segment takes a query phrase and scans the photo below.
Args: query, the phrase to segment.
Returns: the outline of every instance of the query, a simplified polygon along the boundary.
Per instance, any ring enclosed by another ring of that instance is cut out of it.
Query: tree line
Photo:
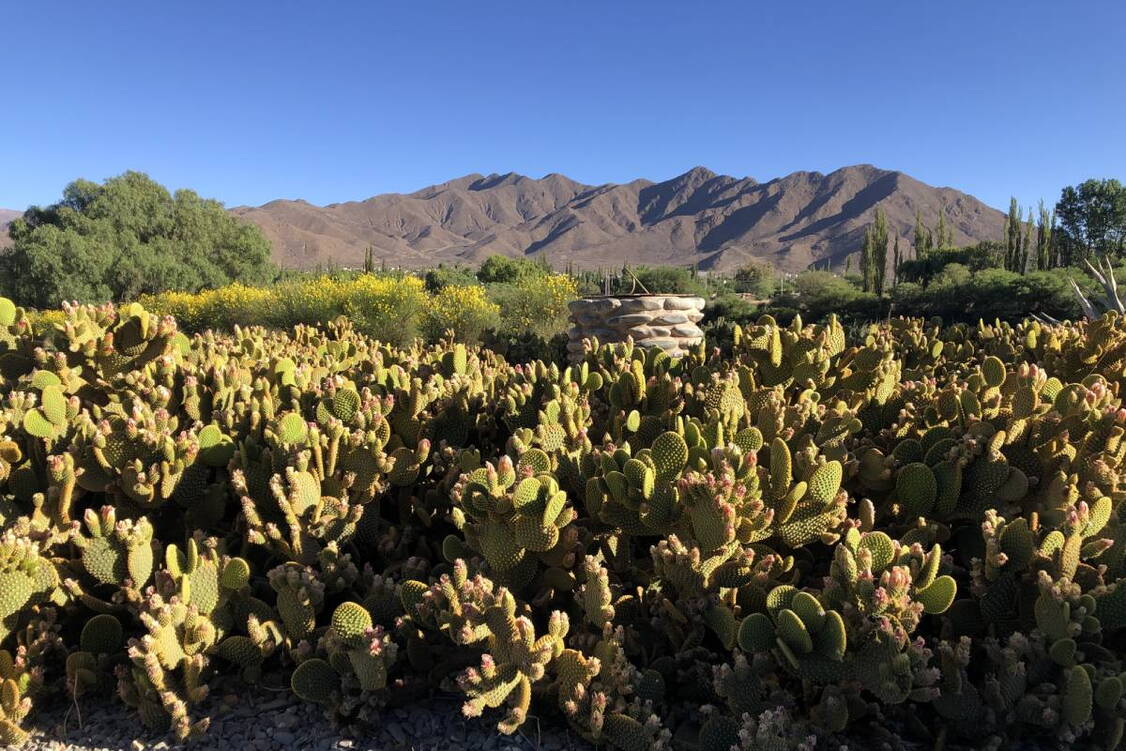
[[[926,226],[921,212],[917,210],[912,243],[907,246],[897,234],[890,239],[886,216],[880,207],[876,207],[873,219],[866,229],[859,255],[860,280],[863,291],[882,295],[888,286],[887,273],[891,272],[890,286],[928,276],[927,270],[953,262],[952,255],[975,256],[975,262],[1022,274],[1080,265],[1089,258],[1103,255],[1117,259],[1126,254],[1126,188],[1116,179],[1090,179],[1078,185],[1065,187],[1054,208],[1049,210],[1042,200],[1035,210],[1022,208],[1012,197],[1000,242],[982,243],[972,248],[956,248],[953,229],[947,226],[944,209],[938,213],[937,223],[932,227]],[[891,264],[887,260],[890,246],[892,253]]]

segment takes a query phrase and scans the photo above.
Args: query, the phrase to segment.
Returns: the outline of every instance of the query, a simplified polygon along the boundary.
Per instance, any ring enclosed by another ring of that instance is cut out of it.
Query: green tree
[[[80,179],[65,187],[61,202],[45,207],[34,207],[10,225],[11,248],[0,257],[0,292],[25,306],[53,307],[68,299],[87,302],[124,301],[144,294],[172,290],[194,291],[235,281],[262,283],[274,278],[269,242],[258,228],[229,214],[218,201],[203,199],[190,189],[170,192],[143,173],[128,172],[99,184]]]
[[[936,248],[947,248],[954,247],[954,237],[953,230],[946,225],[945,214],[945,205],[939,211],[937,224],[933,234],[932,246]]]
[[[511,258],[500,255],[490,255],[482,264],[477,273],[478,280],[484,283],[514,283],[541,276],[550,272],[550,268],[543,263],[523,258]]]
[[[755,295],[761,298],[769,297],[774,285],[774,271],[770,265],[759,261],[750,261],[736,271],[734,278],[736,291]]]
[[[917,209],[915,218],[914,237],[914,242],[915,258],[918,259],[924,258],[929,251],[933,249],[933,234],[925,225],[922,218],[921,210]]]
[[[1005,246],[1004,269],[1023,274],[1027,269],[1028,255],[1031,233],[1031,212],[1026,225],[1016,198],[1012,196],[1009,211],[1005,221]]]
[[[877,206],[873,223],[866,229],[864,243],[861,255],[861,272],[863,280],[863,288],[865,292],[874,292],[877,296],[883,293],[887,264],[888,230],[886,216],[881,208]]]
[[[1048,213],[1042,199],[1039,204],[1038,219],[1036,234],[1036,251],[1037,269],[1042,270],[1049,270],[1056,265],[1053,244],[1053,231],[1055,223],[1055,212]]]
[[[899,274],[903,259],[901,255],[900,244],[900,239],[897,233],[894,240],[893,261],[893,288],[898,282]]]
[[[1074,264],[1093,252],[1120,255],[1126,244],[1126,188],[1118,180],[1110,179],[1099,180],[1090,179],[1077,186],[1068,186],[1063,189],[1055,213],[1059,221],[1059,232],[1067,264]]]
[[[864,292],[871,292],[874,287],[874,245],[871,226],[867,226],[865,230],[864,239],[859,261],[860,273],[862,281],[862,288]]]

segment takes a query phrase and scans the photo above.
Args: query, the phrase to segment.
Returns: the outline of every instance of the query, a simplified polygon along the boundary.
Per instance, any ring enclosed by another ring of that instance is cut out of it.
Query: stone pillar
[[[583,357],[583,339],[596,338],[601,342],[622,342],[631,337],[636,344],[647,347],[659,347],[675,358],[682,355],[702,341],[703,333],[697,324],[703,319],[704,298],[690,295],[637,295],[618,297],[590,297],[572,301],[569,305],[573,325],[569,332],[568,353],[573,362]]]

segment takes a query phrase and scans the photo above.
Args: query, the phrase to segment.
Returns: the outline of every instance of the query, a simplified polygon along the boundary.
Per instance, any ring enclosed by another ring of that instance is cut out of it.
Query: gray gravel
[[[565,727],[547,727],[531,716],[519,735],[503,736],[495,730],[496,717],[469,720],[461,715],[458,697],[446,696],[427,699],[405,708],[388,709],[364,736],[346,738],[324,718],[319,708],[296,699],[289,694],[241,688],[239,694],[212,695],[204,707],[211,720],[211,729],[203,739],[187,746],[169,737],[155,736],[141,725],[136,714],[120,702],[86,698],[77,706],[53,706],[35,716],[33,738],[24,748],[33,751],[106,751],[124,749],[172,751],[176,749],[231,749],[235,751],[324,751],[340,749],[350,751],[450,751],[468,749],[487,751],[586,751],[593,748]]]

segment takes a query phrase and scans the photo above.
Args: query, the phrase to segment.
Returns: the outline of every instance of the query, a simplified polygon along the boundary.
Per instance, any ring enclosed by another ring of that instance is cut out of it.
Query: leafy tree
[[[871,227],[870,226],[865,229],[863,245],[861,251],[859,263],[862,282],[862,289],[866,292],[870,292],[874,287],[874,246]]]
[[[960,264],[975,272],[1000,266],[1004,259],[1005,246],[995,242],[983,242],[976,245],[957,248],[936,249],[926,256],[921,258],[903,261],[898,272],[899,281],[926,286],[949,264]]]
[[[465,286],[477,283],[477,277],[472,269],[461,265],[446,266],[440,263],[438,267],[428,270],[424,276],[424,280],[427,291],[434,293],[447,286]]]
[[[771,265],[758,261],[750,261],[735,272],[735,291],[753,294],[761,297],[769,297],[774,285],[774,273]]]
[[[143,173],[128,172],[99,184],[80,179],[65,187],[61,202],[45,207],[34,207],[10,225],[12,247],[0,257],[0,293],[26,306],[53,307],[68,299],[89,302],[121,301],[167,290],[195,291],[236,281],[259,283],[273,279],[269,242],[258,228],[227,213],[218,201],[203,199],[190,189],[170,192]]]
[[[1055,210],[1065,254],[1065,263],[1069,265],[1077,263],[1091,253],[1121,254],[1126,246],[1126,188],[1118,180],[1110,179],[1100,180],[1090,179],[1077,186],[1064,187]]]
[[[1054,211],[1049,214],[1041,199],[1039,206],[1039,215],[1036,233],[1036,254],[1037,268],[1042,271],[1051,269],[1057,264],[1054,256],[1053,237],[1053,231],[1055,224],[1055,215]]]
[[[896,234],[893,249],[893,287],[898,283],[900,268],[903,261],[900,248],[900,239],[898,234]]]
[[[644,288],[653,293],[707,295],[707,285],[704,279],[693,273],[689,268],[670,266],[656,266],[652,267],[638,267],[632,271]],[[627,274],[622,280],[624,287],[623,291],[629,291],[633,288],[632,277]]]
[[[477,274],[478,279],[483,283],[516,283],[550,273],[550,268],[543,263],[523,258],[511,258],[500,255],[490,255],[482,264]]]
[[[916,259],[920,259],[926,256],[929,251],[933,249],[933,235],[929,229],[925,227],[922,217],[921,210],[917,209],[915,218],[914,237],[914,246]]]
[[[939,211],[937,224],[932,233],[931,247],[937,249],[950,248],[955,246],[955,242],[953,229],[948,227],[945,217],[945,205]]]

